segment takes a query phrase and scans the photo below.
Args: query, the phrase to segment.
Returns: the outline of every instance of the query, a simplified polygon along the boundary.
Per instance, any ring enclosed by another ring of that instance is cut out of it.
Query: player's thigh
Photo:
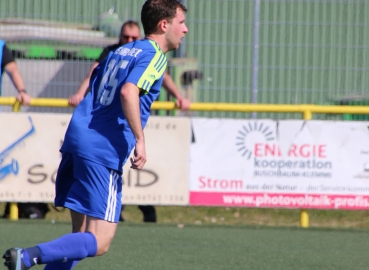
[[[86,230],[86,215],[82,214],[72,210],[70,210],[70,212],[72,223],[72,231],[73,233],[80,232],[85,232]]]
[[[98,247],[97,256],[102,255],[107,252],[114,237],[116,231],[117,225],[117,223],[108,221],[93,217],[87,216],[86,221],[86,231],[90,232],[94,234],[96,238]]]

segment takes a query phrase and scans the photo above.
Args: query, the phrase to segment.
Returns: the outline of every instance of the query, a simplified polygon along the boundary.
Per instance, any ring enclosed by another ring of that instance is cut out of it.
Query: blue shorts
[[[91,161],[70,153],[64,152],[62,155],[62,159],[58,169],[55,186],[56,190],[55,206],[64,207],[89,216],[117,223],[120,215],[122,194],[122,177],[121,173]]]

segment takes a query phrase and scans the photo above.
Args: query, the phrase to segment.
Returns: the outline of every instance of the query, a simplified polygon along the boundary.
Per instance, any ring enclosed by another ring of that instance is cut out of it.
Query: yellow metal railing
[[[192,103],[190,107],[190,111],[217,111],[240,112],[259,112],[292,113],[301,113],[304,120],[309,120],[312,118],[312,114],[320,113],[329,114],[369,114],[369,107],[361,106],[332,106],[312,105],[306,104],[292,105],[252,104],[243,104],[221,103]],[[30,106],[53,107],[68,107],[69,105],[67,99],[48,98],[35,98],[30,101]],[[15,97],[0,97],[0,105],[5,105],[12,106],[14,112],[20,112],[20,104]],[[151,108],[154,110],[173,110],[177,109],[174,102],[154,102]],[[306,229],[309,225],[309,218],[307,210],[302,209],[300,213],[300,226]],[[18,208],[16,202],[12,202],[10,209],[10,219],[14,220],[18,220]]]
[[[192,103],[189,110],[196,111],[218,111],[241,112],[260,112],[299,113],[303,114],[303,118],[307,120],[311,119],[312,114],[320,113],[329,114],[369,114],[369,107],[361,106],[333,106],[313,105],[307,104],[291,105],[253,104],[245,104],[223,103]],[[30,106],[51,107],[69,107],[67,99],[51,98],[35,98],[31,100]],[[152,106],[152,110],[175,110],[176,108],[174,102],[154,102]],[[20,105],[16,98],[12,97],[0,97],[0,105],[12,106],[17,109]]]

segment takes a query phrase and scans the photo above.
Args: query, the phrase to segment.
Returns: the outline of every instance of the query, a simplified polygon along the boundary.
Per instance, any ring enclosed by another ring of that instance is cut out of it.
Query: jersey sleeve
[[[4,67],[9,63],[15,61],[14,57],[10,49],[5,45],[3,47],[3,52],[1,64],[2,68],[1,70],[4,70]]]
[[[160,90],[163,75],[166,68],[167,63],[166,56],[162,52],[158,51],[151,51],[146,53],[141,57],[137,59],[135,66],[127,77],[126,81],[135,84],[144,93],[148,93],[151,89]]]

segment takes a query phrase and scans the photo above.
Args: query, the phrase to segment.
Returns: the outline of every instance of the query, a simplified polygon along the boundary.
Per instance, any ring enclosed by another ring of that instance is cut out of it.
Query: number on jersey
[[[120,60],[117,65],[115,65],[116,61],[116,59],[112,59],[109,63],[106,71],[101,81],[98,92],[96,103],[100,103],[102,105],[107,106],[111,104],[113,100],[118,84],[118,80],[116,77],[117,74],[119,69],[124,69],[128,66],[128,61],[126,60]]]

